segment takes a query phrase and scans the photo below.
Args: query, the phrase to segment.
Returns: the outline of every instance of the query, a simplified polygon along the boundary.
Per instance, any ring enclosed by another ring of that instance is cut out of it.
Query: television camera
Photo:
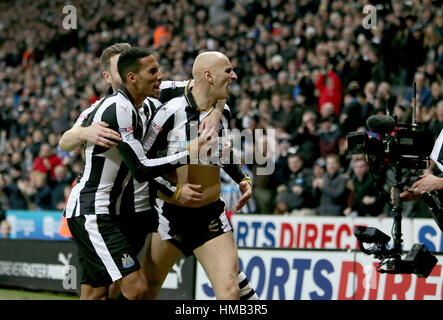
[[[402,202],[399,196],[404,187],[411,184],[412,175],[418,170],[427,168],[434,143],[434,135],[429,131],[423,130],[421,126],[416,123],[416,104],[414,99],[412,115],[412,124],[399,123],[392,111],[387,108],[386,115],[376,115],[369,117],[366,123],[369,130],[365,132],[352,132],[347,135],[348,152],[352,154],[366,154],[372,170],[381,170],[390,167],[395,171],[395,178],[396,182],[393,188],[393,195],[394,201],[392,211],[394,220],[393,231],[393,248],[388,248],[388,243],[391,238],[376,228],[368,227],[357,227],[354,233],[359,243],[360,248],[364,253],[373,255],[381,261],[377,269],[380,273],[413,273],[420,277],[428,277],[437,262],[435,256],[428,250],[424,244],[414,244],[403,260],[401,225],[402,213]],[[430,209],[440,228],[443,232],[443,214]],[[427,204],[432,195],[427,194],[423,196]],[[364,243],[374,245],[370,248],[365,247]],[[406,173],[403,178],[403,171],[408,171]],[[414,97],[416,89],[414,82]]]

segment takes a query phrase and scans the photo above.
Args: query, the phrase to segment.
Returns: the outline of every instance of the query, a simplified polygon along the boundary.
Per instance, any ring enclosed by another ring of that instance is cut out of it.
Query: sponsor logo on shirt
[[[132,132],[134,130],[133,126],[128,126],[130,127],[123,128],[119,128],[118,131],[121,132]]]
[[[210,223],[208,227],[208,230],[211,232],[215,232],[219,231],[220,227],[220,223],[218,219],[213,219]]]
[[[162,129],[162,127],[161,127],[152,121],[151,124],[151,126],[155,128],[157,131],[161,131]]]

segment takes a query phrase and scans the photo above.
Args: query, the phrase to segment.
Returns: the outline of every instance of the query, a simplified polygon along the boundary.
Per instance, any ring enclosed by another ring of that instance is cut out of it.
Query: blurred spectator
[[[10,237],[11,231],[11,226],[7,220],[5,219],[0,221],[0,234],[1,238],[6,238],[6,239]]]
[[[6,210],[9,208],[8,199],[3,190],[3,186],[5,185],[4,179],[2,174],[0,174],[0,221],[6,218]]]
[[[442,84],[438,82],[433,82],[431,85],[431,97],[426,105],[424,105],[428,110],[434,108],[434,112],[438,102],[441,100],[443,100],[442,87],[441,89]],[[433,115],[432,115],[429,117],[433,117]]]
[[[338,116],[340,112],[341,108],[343,93],[343,89],[341,81],[336,73],[330,68],[327,73],[326,69],[321,69],[320,74],[318,78],[316,83],[316,87],[319,92],[318,107],[319,112],[321,113],[325,103],[330,102],[333,106],[333,111],[336,116]]]
[[[33,171],[30,175],[30,179],[29,183],[27,183],[23,189],[26,194],[29,198],[33,205],[35,204],[35,208],[29,208],[35,210],[55,210],[52,204],[52,195],[51,190],[46,184],[46,175],[38,171]]]
[[[358,127],[364,126],[364,122],[362,116],[362,109],[365,101],[362,90],[361,92],[357,82],[351,82],[349,86],[346,94],[344,100],[344,107],[340,114],[339,121],[344,135],[352,131],[356,131]]]
[[[315,162],[313,168],[313,182],[317,180],[317,184],[320,179],[322,179],[326,171],[326,163],[324,158],[318,158]],[[312,206],[313,208],[317,208],[320,204],[320,198],[312,197],[313,203],[312,201]]]
[[[303,114],[301,126],[293,133],[292,140],[292,144],[298,147],[297,151],[303,158],[307,167],[312,167],[313,163],[320,155],[319,141],[319,137],[317,125],[317,115],[315,111],[311,109],[306,109]]]
[[[252,106],[252,101],[250,97],[245,95],[241,98],[241,102],[239,108],[239,110],[236,116],[236,120],[235,127],[241,131],[242,130],[246,128],[249,128],[249,123],[250,119],[259,117],[257,112]]]
[[[290,170],[287,183],[286,183],[288,191],[288,199],[289,209],[296,215],[302,216],[309,215],[315,215],[315,212],[311,208],[313,207],[312,190],[312,182],[314,178],[312,170],[303,166],[303,158],[298,154],[294,154],[288,156],[288,166]]]
[[[49,173],[46,174],[47,184],[51,191],[52,208],[59,210],[63,210],[65,202],[66,197],[64,191],[66,187],[70,187],[73,181],[73,179],[67,176],[67,168],[62,165],[57,165],[54,169],[54,175],[55,175],[54,179],[49,178]]]
[[[365,159],[358,159],[352,163],[353,169],[353,177],[348,182],[348,186],[351,191],[351,196],[352,200],[349,205],[344,211],[344,215],[349,216],[349,215],[358,216],[378,216],[383,213],[383,209],[385,197],[381,196],[382,194],[380,187],[380,183],[378,181],[374,181],[373,176],[369,174],[369,166]]]
[[[341,130],[337,124],[334,115],[331,115],[326,117],[322,118],[320,125],[319,134],[319,139],[320,157],[326,158],[327,155],[331,153],[339,154],[339,141],[342,136]]]
[[[32,170],[34,171],[38,171],[45,174],[49,170],[51,180],[55,178],[54,169],[57,165],[62,165],[62,161],[58,158],[54,151],[48,143],[41,144],[39,155],[35,158]]]
[[[275,206],[273,212],[274,215],[285,215],[283,216],[289,215],[289,193],[286,186],[282,185],[277,188],[277,193],[275,201]]]
[[[339,216],[343,215],[343,212],[346,207],[347,198],[349,193],[347,187],[347,179],[341,172],[341,167],[339,157],[335,154],[329,154],[326,158],[326,173],[320,178],[313,179],[313,196],[320,199],[320,204],[316,209],[317,215],[332,216]]]
[[[428,105],[431,98],[431,91],[429,87],[425,83],[425,78],[423,73],[418,71],[415,75],[414,80],[416,84],[417,102],[418,105],[424,106]],[[413,87],[411,86],[406,93],[404,97],[404,100],[411,105],[412,105],[413,100],[415,100]]]
[[[435,138],[437,138],[443,128],[443,100],[440,100],[437,105],[436,112],[437,118],[432,121],[431,122],[429,125],[429,129],[432,133],[433,132]]]
[[[397,101],[397,97],[391,92],[391,88],[388,82],[382,82],[378,85],[377,90],[375,96],[374,103],[374,107],[376,108],[380,108],[380,107],[384,108],[388,107],[388,110],[393,110],[395,105]]]
[[[425,63],[426,57],[427,52],[424,46],[423,27],[420,23],[415,23],[417,24],[413,25],[404,41],[402,52],[405,59],[404,85],[411,85],[414,78],[414,74],[418,67]]]
[[[28,206],[25,194],[23,192],[23,187],[26,182],[26,178],[22,176],[21,166],[17,165],[13,165],[10,169],[10,175],[4,174],[2,175],[2,179],[0,179],[0,187],[8,199],[8,205],[9,209],[13,210],[18,209],[27,210]]]
[[[298,128],[302,122],[302,112],[303,114],[302,107],[298,104],[296,104],[294,99],[291,94],[287,93],[282,96],[282,106],[284,111],[285,117],[284,127],[282,128],[288,133],[295,129],[293,128]]]

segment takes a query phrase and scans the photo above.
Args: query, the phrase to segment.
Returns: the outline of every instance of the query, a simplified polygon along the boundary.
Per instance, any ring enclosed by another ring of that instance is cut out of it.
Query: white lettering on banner
[[[378,286],[377,279],[378,281],[377,272],[375,266],[371,264],[369,264],[364,266],[364,271],[365,277],[363,283],[363,287],[366,289],[370,288],[371,289],[376,289]]]
[[[245,272],[260,299],[269,300],[407,300],[439,300],[443,298],[443,277],[442,270],[443,256],[437,255],[438,261],[428,278],[420,278],[412,274],[381,274],[372,270],[377,266],[377,260],[360,252],[334,252],[310,250],[248,249],[239,249],[240,264],[239,268]],[[215,299],[213,291],[201,265],[197,263],[196,284],[196,294],[195,299]],[[369,269],[372,269],[370,279],[368,277]]]
[[[28,277],[33,278],[42,278],[56,280],[64,280],[69,272],[72,271],[70,267],[75,267],[69,264],[73,254],[69,252],[66,256],[60,252],[58,254],[58,260],[63,264],[54,264],[34,263],[26,262],[8,261],[0,260],[0,276]]]
[[[22,232],[25,236],[29,236],[31,233],[35,232],[35,221],[32,219],[20,219],[16,217],[13,215],[8,215],[7,219],[11,226],[11,233],[12,235],[16,235],[17,233]]]
[[[4,275],[5,276],[25,277],[38,278],[42,278],[60,280],[64,279],[65,275],[65,267],[61,265],[50,264],[32,263],[21,262],[5,261],[0,261],[0,276]]]
[[[393,221],[392,217],[383,219],[360,217],[356,218],[346,217],[302,217],[263,215],[232,215],[231,220],[238,247],[261,248],[292,248],[335,249],[353,249],[358,248],[358,243],[353,233],[357,226],[369,226],[374,227],[391,236]],[[433,219],[413,219],[403,218],[402,223],[402,237],[405,250],[409,250],[415,242],[423,243],[432,251],[443,251],[443,238],[441,232]],[[389,245],[393,245],[392,237]]]
[[[56,223],[53,217],[51,216],[47,216],[43,217],[43,235],[53,238],[55,234],[58,230],[56,228]]]
[[[443,234],[433,219],[413,218],[413,228],[414,230],[412,238],[412,243],[423,243],[430,251],[434,251],[443,252]]]

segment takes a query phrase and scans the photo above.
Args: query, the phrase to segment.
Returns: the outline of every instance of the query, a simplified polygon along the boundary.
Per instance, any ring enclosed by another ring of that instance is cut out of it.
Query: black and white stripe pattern
[[[149,186],[151,183],[153,190],[151,191],[155,194],[155,190],[161,190],[164,195],[172,196],[176,190],[176,185],[161,177],[157,177],[147,182],[139,182],[131,176],[122,194],[117,199],[116,207],[120,208],[122,202],[125,206],[124,213],[141,213],[149,211],[153,207],[148,196],[150,191]],[[146,98],[139,110],[141,121],[147,125],[154,113],[156,109],[162,106],[164,102],[177,96],[183,95],[185,86],[188,81],[163,81],[161,84],[162,93],[159,100],[150,97]],[[90,115],[102,101],[104,97],[83,111],[75,122],[74,126],[86,126]],[[119,209],[117,212],[121,213]]]
[[[431,154],[430,157],[436,164],[443,173],[443,129],[442,129],[435,143]]]
[[[243,271],[239,271],[238,276],[238,281],[240,289],[240,300],[259,300],[259,299],[249,280],[245,274],[244,275]]]
[[[90,113],[86,125],[102,121],[107,122],[110,128],[121,133],[122,140],[116,148],[107,149],[87,142],[85,152],[85,164],[84,171],[79,181],[72,189],[64,213],[67,218],[85,214],[119,214],[118,204],[120,196],[130,177],[130,172],[138,182],[144,182],[174,169],[188,161],[188,151],[183,151],[167,157],[154,159],[147,159],[141,141],[146,132],[146,126],[137,110],[132,104],[132,99],[127,91],[123,88],[116,93],[103,99],[97,107]]]
[[[103,263],[112,281],[116,281],[123,277],[111,254],[108,247],[99,230],[97,222],[97,215],[85,215],[85,230],[88,232],[89,238],[97,254]]]
[[[206,111],[198,111],[191,92],[185,89],[185,95],[180,97],[175,98],[166,103],[162,108],[157,109],[154,116],[151,121],[147,137],[144,143],[144,147],[150,156],[173,154],[187,146],[191,140],[197,137],[198,133],[198,129],[201,121],[209,115],[215,109],[213,107]],[[228,128],[229,124],[228,118],[230,114],[229,108],[226,104],[224,113],[221,119],[221,127]]]
[[[173,99],[160,108],[156,110],[155,114],[150,123],[147,138],[144,143],[144,148],[149,157],[154,157],[175,154],[187,146],[189,142],[198,136],[198,130],[201,121],[209,115],[214,109],[213,107],[205,111],[199,111],[191,91],[186,86],[184,95]],[[226,164],[222,164],[219,161],[210,163],[222,167],[235,182],[239,183],[246,175],[240,165],[231,163]],[[222,114],[219,133],[230,128],[230,119],[231,115],[229,107],[226,104]],[[233,159],[231,150],[231,155],[230,159]]]

